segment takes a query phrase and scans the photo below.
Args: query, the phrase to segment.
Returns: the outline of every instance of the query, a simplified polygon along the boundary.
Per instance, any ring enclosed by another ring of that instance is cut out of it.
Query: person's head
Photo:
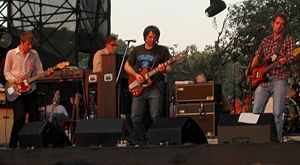
[[[144,29],[143,35],[144,39],[146,45],[152,47],[157,43],[158,43],[160,35],[160,31],[159,30],[156,26],[152,25],[148,26]]]
[[[19,45],[22,52],[26,54],[27,53],[29,52],[32,47],[33,37],[33,36],[32,32],[23,32],[20,37],[20,45]]]
[[[106,49],[110,52],[108,53],[114,53],[114,52],[118,45],[117,44],[117,37],[115,36],[109,35],[111,36],[107,36],[105,40],[105,45]]]
[[[271,24],[273,29],[273,33],[280,34],[282,33],[286,26],[287,22],[287,16],[285,14],[279,13],[281,14],[277,14],[274,16]]]

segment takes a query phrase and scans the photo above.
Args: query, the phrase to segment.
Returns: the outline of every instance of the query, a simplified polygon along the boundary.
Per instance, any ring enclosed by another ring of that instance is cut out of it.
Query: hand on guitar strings
[[[287,62],[286,58],[281,58],[279,61],[281,65],[286,64],[286,60]]]
[[[137,73],[135,74],[135,78],[138,82],[139,83],[143,83],[144,81],[144,80],[143,76]]]
[[[158,65],[159,72],[161,72],[163,74],[167,72],[167,70],[168,66],[167,66],[162,63]]]
[[[53,67],[52,69],[51,67],[47,69],[47,76],[51,75],[53,72]]]

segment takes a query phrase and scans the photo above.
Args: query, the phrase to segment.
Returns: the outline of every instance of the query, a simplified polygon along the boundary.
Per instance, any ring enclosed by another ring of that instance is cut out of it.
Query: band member
[[[94,54],[93,59],[93,72],[102,72],[102,55],[106,54],[110,54],[114,53],[118,45],[117,44],[117,38],[114,36],[107,36],[105,40],[105,48],[99,50]]]
[[[153,83],[148,87],[144,89],[140,96],[134,96],[132,101],[132,105],[131,120],[132,118],[134,132],[133,143],[137,145],[142,145],[146,144],[145,129],[145,119],[143,115],[150,114],[153,121],[162,116],[164,104],[164,90],[165,92],[164,74],[171,69],[170,65],[166,66],[161,64],[168,60],[171,56],[167,48],[158,44],[160,33],[159,29],[155,26],[151,25],[144,29],[143,35],[145,43],[141,45],[137,46],[132,50],[131,54],[125,64],[124,68],[127,73],[135,78],[139,83],[143,83],[146,79],[140,73],[145,67],[149,67],[149,71],[157,67],[159,68],[159,72],[152,76]],[[151,113],[147,113],[148,110]]]
[[[31,32],[23,32],[20,37],[20,42],[17,48],[9,50],[6,56],[4,68],[4,76],[8,83],[22,84],[23,80],[35,75],[43,73],[43,69],[41,61],[37,51],[32,49],[33,35]],[[36,84],[34,82],[30,85],[32,89],[28,92],[21,95],[14,101],[12,101],[12,104],[14,112],[14,119],[9,146],[11,148],[16,148],[18,144],[18,135],[20,131],[25,123],[26,113],[28,113],[28,117],[29,122],[39,120],[39,114],[37,102]],[[48,70],[48,74],[54,71],[50,67]]]
[[[288,60],[293,60],[294,39],[290,36],[283,33],[285,28],[287,24],[287,17],[283,14],[276,14],[271,22],[273,33],[263,39],[259,46],[258,50],[256,52],[251,64],[250,68],[252,71],[254,67],[256,67],[261,59],[275,61],[279,61],[278,65],[269,70],[267,80],[261,82],[259,86],[255,89],[255,97],[254,102],[253,113],[263,113],[265,107],[268,101],[269,97],[273,97],[273,113],[276,125],[278,141],[282,140],[283,120],[283,113],[285,101],[285,97],[287,88],[288,69],[286,64]],[[248,77],[253,83],[254,77],[252,76]],[[245,74],[248,75],[248,69]]]

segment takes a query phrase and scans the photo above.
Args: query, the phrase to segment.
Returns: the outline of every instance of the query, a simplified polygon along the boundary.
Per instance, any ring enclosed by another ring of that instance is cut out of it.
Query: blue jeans
[[[154,88],[141,92],[143,93],[139,96],[133,97],[132,104],[132,108],[131,117],[133,124],[134,133],[134,137],[133,139],[135,143],[144,144],[146,144],[146,140],[145,131],[146,131],[145,124],[145,114],[150,114],[146,112],[150,110],[150,113],[152,121],[154,121],[158,118],[162,116],[163,112],[164,104],[164,94],[163,89],[159,88]]]
[[[255,97],[254,102],[253,113],[263,113],[269,97],[273,97],[273,114],[276,126],[278,140],[281,140],[282,136],[283,124],[283,113],[285,106],[285,98],[287,87],[287,80],[283,80],[277,79],[271,76],[268,80],[270,86],[265,88],[260,86],[255,90]]]

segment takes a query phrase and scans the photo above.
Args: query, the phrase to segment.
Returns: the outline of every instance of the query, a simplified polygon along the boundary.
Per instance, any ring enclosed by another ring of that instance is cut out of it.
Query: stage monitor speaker
[[[0,144],[8,144],[8,143],[10,139],[11,132],[13,123],[13,109],[7,108],[0,108]]]
[[[155,121],[149,130],[149,141],[148,143],[152,145],[177,145],[187,143],[203,144],[207,143],[207,140],[202,130],[198,125],[191,117],[181,116],[180,117],[170,118],[160,118]]]
[[[35,122],[30,122],[24,125],[19,134],[19,139],[20,145],[22,148],[33,147],[39,148],[46,147],[61,147],[70,146],[71,144],[70,140],[68,138],[65,134],[65,133],[61,131],[62,130],[53,124],[47,121],[37,121]]]
[[[277,139],[276,127],[275,124],[273,114],[260,114],[259,120],[258,120],[257,124],[250,124],[240,123],[238,122],[239,116],[239,115],[222,114],[219,116],[218,129],[218,142],[219,144],[224,143],[266,143],[275,142]]]
[[[106,146],[115,146],[120,139],[124,136],[125,136],[125,129],[124,120],[122,119],[111,119],[105,118],[107,119],[98,119],[82,120],[78,120],[75,132],[75,142],[77,146],[99,146],[101,145]]]

